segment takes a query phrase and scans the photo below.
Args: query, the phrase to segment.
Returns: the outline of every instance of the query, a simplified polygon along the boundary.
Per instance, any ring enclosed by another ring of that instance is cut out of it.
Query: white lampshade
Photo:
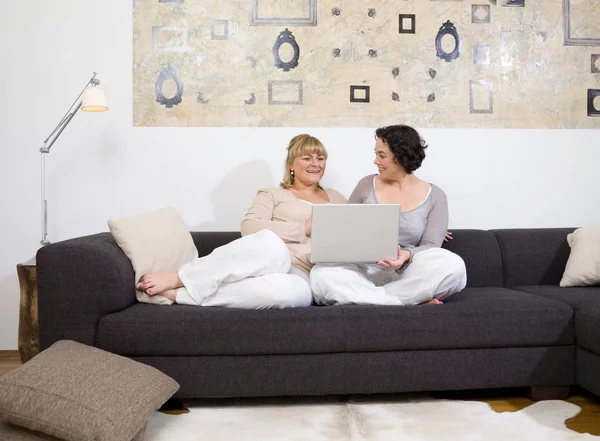
[[[82,107],[82,111],[95,112],[100,112],[107,111],[108,108],[104,92],[100,87],[89,87],[83,92]]]

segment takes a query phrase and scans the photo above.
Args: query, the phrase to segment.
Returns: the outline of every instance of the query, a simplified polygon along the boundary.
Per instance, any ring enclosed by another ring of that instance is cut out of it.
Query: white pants
[[[372,264],[318,264],[313,267],[310,274],[311,286],[316,303],[324,305],[348,304],[393,305],[414,305],[429,301],[434,298],[442,300],[466,287],[466,270],[464,262],[461,257],[447,250],[439,248],[431,248],[415,254],[411,263],[401,273]]]
[[[197,259],[182,266],[178,273],[184,287],[177,290],[176,302],[180,304],[202,306],[215,306],[252,309],[299,307],[309,306],[313,298],[307,279],[291,272],[301,271],[297,269],[292,270],[290,253],[283,240],[270,230],[262,230],[256,233],[248,235],[215,249],[210,255]]]

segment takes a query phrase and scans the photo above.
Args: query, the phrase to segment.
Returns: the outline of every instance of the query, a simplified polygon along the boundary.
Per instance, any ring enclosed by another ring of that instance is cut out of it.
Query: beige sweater
[[[305,235],[305,221],[312,215],[312,204],[296,198],[290,190],[278,187],[276,188],[260,189],[252,205],[247,212],[241,226],[242,235],[252,234],[263,229],[268,229],[276,233],[287,245],[290,251],[293,265],[303,270],[308,274],[313,265],[307,260],[306,255],[311,249],[311,239]],[[331,189],[325,189],[331,203],[346,203],[347,199],[340,193]]]

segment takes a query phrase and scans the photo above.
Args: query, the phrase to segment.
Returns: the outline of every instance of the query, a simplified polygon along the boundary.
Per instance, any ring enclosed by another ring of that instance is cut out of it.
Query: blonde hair
[[[301,134],[295,136],[291,139],[287,148],[287,157],[284,172],[284,177],[280,185],[283,188],[289,188],[293,186],[294,181],[294,177],[291,173],[291,168],[294,161],[297,158],[307,154],[311,155],[316,154],[327,158],[327,152],[324,146],[319,139],[307,134]],[[319,183],[318,187],[322,189]]]

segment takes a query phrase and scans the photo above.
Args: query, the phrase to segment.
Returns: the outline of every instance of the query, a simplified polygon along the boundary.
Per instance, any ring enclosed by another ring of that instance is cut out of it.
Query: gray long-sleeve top
[[[411,251],[411,259],[418,252],[435,247],[441,247],[448,225],[448,207],[446,193],[435,185],[431,183],[431,189],[425,200],[417,207],[409,211],[401,211],[398,239],[398,244],[404,249]],[[361,179],[353,191],[349,199],[348,203],[361,203],[378,204],[375,189],[375,175],[370,175]]]

